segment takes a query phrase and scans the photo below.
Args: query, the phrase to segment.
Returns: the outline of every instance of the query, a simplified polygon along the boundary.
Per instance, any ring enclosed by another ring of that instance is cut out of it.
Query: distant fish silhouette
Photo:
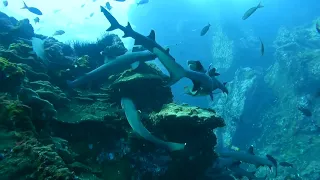
[[[265,55],[264,54],[264,45],[260,37],[259,38],[261,45],[260,52],[261,50],[261,56]]]
[[[204,27],[203,28],[201,31],[200,36],[204,36],[208,31],[211,25],[208,23],[209,24]]]
[[[125,2],[125,0],[115,0],[113,1],[121,2]]]
[[[82,4],[81,7],[82,8],[86,5],[84,4]]]
[[[106,8],[110,11],[112,8],[111,4],[109,3],[111,2],[107,2],[106,4]]]
[[[36,17],[34,20],[35,25],[37,22],[38,24],[40,20],[39,17]]]
[[[308,109],[304,107],[300,106],[299,105],[298,109],[303,115],[307,117],[311,117],[312,116],[312,112]]]
[[[242,18],[244,20],[245,20],[249,17],[258,9],[263,7],[265,7],[261,5],[261,1],[258,5],[258,6],[250,8],[250,9],[246,11]]]
[[[42,15],[42,13],[38,8],[32,7],[28,7],[24,1],[23,0],[24,5],[25,6],[20,9],[27,9],[28,11],[37,15]]]
[[[65,31],[61,30],[57,30],[53,35],[54,36],[62,35],[65,34]]]
[[[289,167],[293,168],[293,164],[286,162],[280,162],[279,164],[284,167]]]
[[[139,0],[137,3],[137,5],[147,4],[149,1],[150,0]]]
[[[3,4],[6,8],[8,5],[8,1],[6,0],[4,0],[3,3]]]

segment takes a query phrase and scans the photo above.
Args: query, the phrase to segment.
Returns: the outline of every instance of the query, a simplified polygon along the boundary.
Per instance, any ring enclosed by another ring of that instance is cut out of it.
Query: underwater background
[[[272,0],[259,1],[249,0],[93,0],[24,0],[2,0],[0,7],[0,180],[31,179],[147,180],[152,179],[227,179],[305,179],[320,180],[320,99],[320,3],[315,0],[304,1]],[[168,77],[175,73],[162,64],[162,57],[143,43],[135,58],[135,38],[123,37],[125,30],[120,28],[106,32],[111,25],[110,20],[101,8],[106,9],[124,27],[129,21],[134,32],[147,36],[153,29],[155,33],[155,42],[164,48],[171,49],[164,56],[171,55],[176,63],[186,69],[192,69],[189,61],[197,61],[205,71],[215,68],[216,75],[212,78],[227,88],[228,93],[222,93],[223,88],[217,86],[213,92],[207,92],[203,95],[186,88],[196,84],[192,78],[183,78],[171,86],[167,86]]]

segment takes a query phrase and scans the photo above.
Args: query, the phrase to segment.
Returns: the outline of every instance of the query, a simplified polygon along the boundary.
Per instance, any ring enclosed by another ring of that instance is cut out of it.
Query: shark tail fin
[[[111,25],[106,31],[110,31],[121,28],[121,26],[118,22],[112,15],[109,11],[104,8],[105,7],[100,6],[101,11],[105,16],[107,18]]]
[[[24,6],[20,9],[28,9],[28,7],[24,1],[23,0]]]
[[[260,2],[257,7],[258,8],[263,8],[265,6],[261,5],[261,2]]]

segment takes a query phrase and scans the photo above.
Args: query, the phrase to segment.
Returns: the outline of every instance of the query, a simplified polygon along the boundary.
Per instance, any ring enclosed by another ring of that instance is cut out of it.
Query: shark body
[[[272,156],[268,155],[265,156],[267,157],[256,156],[253,151],[253,146],[251,146],[248,152],[232,151],[225,152],[221,152],[219,153],[220,157],[227,158],[231,158],[234,160],[243,162],[255,165],[257,167],[263,166],[267,166],[271,169],[273,167],[275,167],[276,175],[274,176],[277,176],[277,162]]]
[[[79,86],[79,85],[88,83],[92,81],[92,80],[96,80],[102,78],[106,79],[108,77],[113,74],[119,73],[125,70],[130,68],[134,69],[138,67],[139,63],[148,61],[156,59],[156,55],[148,51],[141,51],[139,52],[130,52],[123,55],[119,56],[112,60],[108,62],[78,78],[72,81],[67,82],[69,86],[73,88]]]
[[[195,86],[203,88],[206,91],[211,92],[216,89],[220,89],[224,92],[228,92],[225,86],[215,78],[211,78],[211,77],[204,73],[197,72],[184,69],[181,65],[176,62],[174,57],[170,56],[169,49],[165,49],[161,46],[155,41],[155,32],[153,29],[147,37],[133,30],[129,22],[125,27],[119,24],[117,20],[103,7],[101,5],[101,10],[110,23],[112,25],[106,31],[111,31],[117,29],[119,29],[124,32],[124,37],[132,37],[135,41],[135,45],[141,45],[151,52],[157,55],[158,58],[168,71],[170,75],[170,78],[167,85],[170,86],[174,84],[184,77],[186,77],[192,80]]]

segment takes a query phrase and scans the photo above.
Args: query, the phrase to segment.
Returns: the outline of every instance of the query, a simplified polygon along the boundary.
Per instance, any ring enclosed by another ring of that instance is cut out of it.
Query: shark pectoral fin
[[[131,64],[131,69],[134,70],[137,68],[138,68],[138,67],[140,63],[139,61],[135,62]]]
[[[151,31],[147,37],[153,40],[154,42],[155,40],[155,32],[156,31],[152,30]]]

